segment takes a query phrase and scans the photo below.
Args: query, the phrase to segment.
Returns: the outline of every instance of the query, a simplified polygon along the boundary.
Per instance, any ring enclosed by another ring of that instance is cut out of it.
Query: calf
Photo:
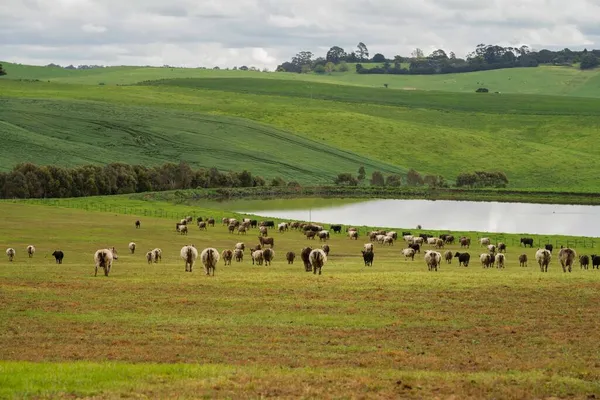
[[[586,271],[589,267],[590,257],[586,255],[583,255],[579,257],[580,268],[582,269],[586,269]]]

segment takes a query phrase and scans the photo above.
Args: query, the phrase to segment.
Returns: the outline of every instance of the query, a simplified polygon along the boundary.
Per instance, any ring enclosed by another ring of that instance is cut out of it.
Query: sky
[[[324,56],[329,48],[337,45],[348,51],[355,50],[359,42],[365,43],[371,55],[381,53],[390,58],[396,55],[408,56],[417,47],[423,49],[426,55],[439,48],[463,57],[480,43],[519,46],[525,44],[535,49],[599,48],[600,38],[600,0],[291,0],[0,0],[0,60],[37,65],[57,64],[142,65],[193,67],[229,67],[245,65],[273,69],[303,49]]]

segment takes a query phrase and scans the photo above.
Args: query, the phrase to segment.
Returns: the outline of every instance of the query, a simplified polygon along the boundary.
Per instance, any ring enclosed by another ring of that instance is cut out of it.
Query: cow
[[[301,250],[301,252],[300,256],[303,262],[305,269],[306,272],[311,272],[312,268],[310,263],[309,256],[312,250],[312,248],[310,247],[306,247]]]
[[[139,220],[138,219],[135,223],[136,230],[137,228],[138,230],[141,226],[141,224]]]
[[[520,267],[527,267],[528,258],[526,254],[525,255],[524,253],[520,255],[519,258]]]
[[[369,251],[361,250],[362,255],[365,266],[372,266],[374,257],[374,255],[373,251]]]
[[[64,257],[64,253],[60,250],[57,250],[52,253],[53,254],[51,255],[55,257],[56,264],[62,264],[62,261]]]
[[[589,267],[590,257],[586,255],[583,255],[579,257],[580,268],[582,269],[586,269],[586,271]]]
[[[543,272],[547,272],[549,264],[551,260],[551,254],[548,250],[544,249],[538,249],[535,255],[537,261],[540,267],[542,273]]]
[[[414,244],[409,244],[408,247],[409,248],[413,249],[416,253],[420,253],[420,245],[417,243],[412,243]]]
[[[258,238],[261,245],[263,248],[267,243],[272,249],[274,246],[274,238],[270,237],[265,237],[259,236]]]
[[[545,247],[546,250],[550,251],[551,254],[553,250],[553,245],[551,244],[546,244]]]
[[[600,269],[600,257],[594,254],[590,256],[592,264],[593,269]]]
[[[468,267],[468,266],[470,259],[470,254],[468,253],[462,253],[456,252],[454,256],[456,258],[459,260],[459,266],[461,266]]]
[[[295,253],[291,251],[286,253],[286,259],[288,262],[288,264],[293,264],[295,257]]]
[[[571,272],[574,261],[577,255],[574,249],[568,248],[563,248],[562,245],[558,255],[563,271],[564,272]]]
[[[534,240],[531,238],[521,238],[520,240],[520,244],[523,244],[525,248],[528,244],[530,247],[530,248],[533,247]]]
[[[330,230],[334,232],[335,233],[341,233],[342,229],[342,226],[340,225],[330,225]]]

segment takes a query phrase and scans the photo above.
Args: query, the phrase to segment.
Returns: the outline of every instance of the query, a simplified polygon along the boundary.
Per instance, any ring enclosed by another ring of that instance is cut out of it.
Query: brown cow
[[[259,236],[259,241],[261,245],[263,247],[268,244],[272,249],[274,246],[274,238],[270,237],[265,237]]]

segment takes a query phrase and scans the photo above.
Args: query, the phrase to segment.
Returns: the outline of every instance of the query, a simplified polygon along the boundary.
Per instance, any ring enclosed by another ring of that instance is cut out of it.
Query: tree
[[[323,65],[319,64],[315,66],[313,70],[315,73],[322,74],[326,73],[326,67]]]
[[[330,74],[335,70],[335,64],[332,62],[328,62],[324,67],[326,72]]]
[[[338,46],[334,46],[329,49],[329,50],[326,55],[326,60],[335,64],[339,63],[341,61],[346,58],[346,53],[343,48],[342,48]]]
[[[389,175],[386,179],[386,186],[397,187],[401,186],[402,182],[402,178],[401,176],[396,174],[391,174],[393,175]]]
[[[429,57],[429,58],[437,60],[448,59],[448,57],[444,50],[440,49],[436,49]]]
[[[380,171],[374,171],[372,174],[371,178],[370,183],[372,186],[384,186],[385,184],[384,176],[383,175]]]
[[[594,55],[589,53],[584,55],[583,55],[581,59],[580,68],[581,70],[590,69],[594,68],[599,65],[599,61],[597,57]]]
[[[414,58],[420,59],[424,57],[424,53],[422,49],[418,48],[417,48],[411,52],[411,56]]]
[[[338,72],[347,72],[349,69],[347,62],[343,61],[338,64],[337,69]]]
[[[407,176],[407,184],[410,186],[421,186],[425,183],[423,179],[419,173],[413,169],[412,169],[408,171]]]
[[[456,56],[454,52],[452,50],[449,55],[449,57],[451,60],[455,60],[456,58]]]
[[[380,53],[378,53],[374,55],[372,59],[372,62],[381,63],[386,62],[386,59],[384,55]]]
[[[362,42],[360,42],[357,46],[356,56],[357,56],[360,61],[368,61],[369,57],[369,53],[366,45]]]
[[[1,63],[0,66],[0,76],[7,75],[7,73],[5,69],[3,67]]]
[[[366,174],[364,166],[361,166],[358,171],[358,174],[357,179],[360,181],[364,181]]]
[[[352,186],[357,186],[358,184],[358,180],[349,173],[342,173],[338,175],[334,181],[335,185]]]
[[[271,180],[270,186],[274,187],[285,186],[286,184],[282,177],[276,177]]]

